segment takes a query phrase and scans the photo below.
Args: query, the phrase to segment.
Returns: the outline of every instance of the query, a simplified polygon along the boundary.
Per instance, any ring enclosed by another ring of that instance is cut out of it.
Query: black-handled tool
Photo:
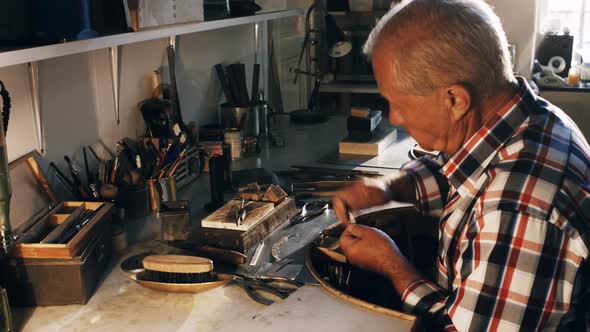
[[[81,181],[79,173],[75,168],[72,161],[68,156],[64,156],[64,160],[65,160],[69,168],[72,177],[73,183],[75,187],[79,192],[82,199],[89,199],[91,195]]]
[[[55,171],[58,178],[66,188],[72,195],[78,199],[81,199],[79,192],[76,189],[74,185],[70,179],[59,169],[55,163],[51,162],[50,161],[49,166]]]
[[[258,101],[259,78],[260,76],[260,64],[255,63],[253,66],[253,72],[251,92],[251,103],[254,104]]]
[[[235,99],[230,88],[227,75],[226,74],[225,70],[221,64],[216,64],[214,67],[215,69],[226,100],[230,105],[235,106]]]

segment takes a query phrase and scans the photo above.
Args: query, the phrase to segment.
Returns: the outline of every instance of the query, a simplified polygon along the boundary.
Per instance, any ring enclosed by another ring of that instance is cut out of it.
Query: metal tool
[[[237,213],[237,217],[236,226],[238,226],[242,224],[246,218],[247,214],[245,209],[244,207],[245,203],[245,199],[242,199],[241,202],[240,208]]]
[[[256,266],[259,260],[262,253],[262,251],[264,247],[264,242],[260,242],[256,248],[251,260],[250,259],[249,265],[252,266]]]
[[[353,213],[349,211],[348,214],[349,223],[354,224],[358,223],[356,221],[356,217],[352,214]]]
[[[236,274],[235,277],[236,277],[235,281],[244,289],[249,297],[255,301],[264,305],[268,306],[274,303],[274,300],[264,295],[263,293],[271,294],[281,299],[285,299],[292,293],[296,291],[301,284],[299,283],[280,279],[270,278],[262,279],[241,274]]]
[[[291,224],[294,225],[310,220],[324,213],[329,207],[329,202],[325,200],[314,201],[305,203],[302,209],[300,214],[295,216],[291,218]]]

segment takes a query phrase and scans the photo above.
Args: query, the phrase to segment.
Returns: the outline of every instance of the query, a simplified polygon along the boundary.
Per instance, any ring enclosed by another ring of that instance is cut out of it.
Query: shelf
[[[321,85],[319,91],[323,93],[346,93],[369,94],[379,94],[378,86],[374,83],[332,83],[330,84]]]
[[[250,16],[210,21],[189,23],[173,25],[152,29],[136,32],[120,34],[84,40],[16,50],[4,52],[0,53],[0,67],[4,67],[43,60],[117,46],[182,35],[253,23],[266,21],[295,16],[299,16],[303,15],[303,9],[294,9],[279,11],[262,13]]]
[[[335,16],[379,16],[379,17],[384,15],[388,12],[384,10],[376,10],[374,11],[351,11],[347,12],[343,11],[335,11],[329,12],[330,15]]]

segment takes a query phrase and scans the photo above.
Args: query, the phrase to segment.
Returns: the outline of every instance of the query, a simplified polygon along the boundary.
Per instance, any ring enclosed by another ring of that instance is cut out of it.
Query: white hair
[[[378,23],[371,33],[364,47],[364,52],[370,57],[376,49],[387,48],[388,54],[392,56],[391,63],[396,79],[392,84],[403,92],[418,95],[426,95],[438,88],[454,84],[461,84],[467,87],[476,98],[485,98],[492,95],[498,89],[515,80],[513,73],[506,36],[499,19],[490,6],[482,0],[406,0],[394,6]]]

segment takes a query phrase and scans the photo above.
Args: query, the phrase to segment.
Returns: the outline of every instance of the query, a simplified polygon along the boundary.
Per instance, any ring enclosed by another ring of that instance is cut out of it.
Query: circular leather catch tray
[[[309,270],[316,280],[330,293],[344,300],[368,309],[396,317],[414,321],[415,317],[401,312],[401,299],[396,293],[390,281],[378,275],[352,267],[350,264],[336,261],[333,255],[326,255],[326,250],[317,249],[335,243],[344,228],[339,226],[324,231],[320,237],[312,244],[307,257],[307,263]],[[429,278],[433,275],[436,260],[437,240],[435,219],[421,215],[413,208],[405,207],[379,211],[356,217],[357,223],[381,229],[393,239],[401,251],[414,265],[422,273]]]

